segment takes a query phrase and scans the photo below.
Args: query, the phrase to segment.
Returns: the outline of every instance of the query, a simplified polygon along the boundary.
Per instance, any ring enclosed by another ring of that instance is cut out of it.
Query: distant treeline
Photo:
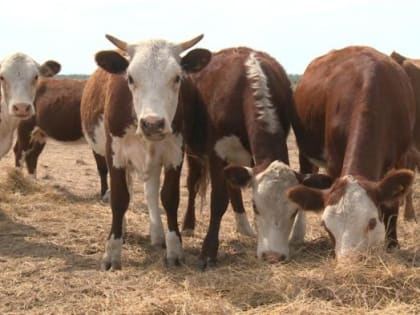
[[[74,79],[76,79],[81,80],[86,79],[90,76],[89,75],[83,74],[64,74],[56,76],[59,78]],[[294,87],[300,78],[302,76],[299,74],[288,74],[289,79],[291,82],[293,87]]]

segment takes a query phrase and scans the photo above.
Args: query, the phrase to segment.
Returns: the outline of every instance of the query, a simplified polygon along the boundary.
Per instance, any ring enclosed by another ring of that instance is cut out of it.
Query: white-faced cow
[[[198,161],[208,161],[211,186],[211,216],[208,231],[201,250],[200,260],[203,268],[214,264],[217,257],[220,224],[230,199],[234,207],[243,208],[239,187],[251,186],[258,241],[257,256],[273,262],[283,261],[289,257],[289,238],[303,241],[304,231],[304,218],[298,210],[297,206],[288,200],[286,193],[287,189],[299,183],[299,176],[288,167],[289,162],[286,139],[290,126],[287,110],[293,103],[292,90],[287,76],[283,68],[268,54],[241,47],[222,50],[213,54],[210,64],[200,72],[190,76],[199,92],[200,100],[189,113],[190,117],[185,123],[187,152]],[[194,188],[197,178],[188,183],[191,192]],[[292,226],[296,220],[296,226],[291,236]]]
[[[312,61],[299,82],[295,92],[295,107],[292,112],[292,122],[300,152],[306,158],[322,167],[326,167],[327,172],[334,180],[331,188],[323,190],[299,186],[292,188],[289,192],[289,198],[306,210],[323,210],[322,222],[335,244],[336,259],[358,256],[363,250],[382,245],[386,234],[386,247],[391,248],[398,245],[396,228],[399,200],[407,192],[413,179],[413,172],[406,169],[397,169],[404,158],[411,143],[414,120],[414,97],[408,76],[400,66],[388,56],[368,47],[353,46],[339,50],[335,50]]]
[[[186,73],[201,70],[209,61],[211,53],[204,49],[194,49],[181,58],[180,54],[196,44],[203,36],[178,44],[163,40],[150,40],[132,44],[128,44],[111,36],[106,37],[122,51],[102,51],[96,54],[96,61],[100,67],[88,80],[83,94],[81,107],[82,125],[86,138],[96,153],[106,156],[110,174],[112,225],[102,262],[103,269],[121,269],[121,257],[123,225],[123,219],[130,200],[131,172],[136,171],[143,175],[145,197],[150,216],[151,241],[153,245],[162,245],[166,240],[166,258],[169,265],[175,264],[184,259],[177,221],[177,211],[179,200],[179,180],[183,157],[183,106],[191,87],[191,82],[185,77]],[[158,204],[161,170],[163,166],[165,175],[161,193],[161,200],[168,219],[168,231],[164,237]]]
[[[408,163],[407,167],[414,170],[415,168],[420,169],[420,161],[419,157],[420,145],[420,59],[416,59],[408,58],[396,52],[391,53],[391,57],[399,63],[403,67],[410,79],[414,93],[415,97],[416,110],[415,123],[413,131],[413,138],[414,148],[408,158],[407,164]],[[407,195],[405,201],[405,205],[404,218],[409,221],[412,220],[416,221],[416,216],[415,211],[413,206],[412,195],[412,191],[411,188]]]
[[[61,67],[60,64],[54,61],[48,61],[40,65],[27,55],[20,53],[16,53],[1,60],[0,65],[0,136],[0,158],[4,156],[10,149],[12,145],[14,132],[22,119],[26,119],[35,114],[34,104],[37,82],[40,77],[49,77],[58,73]]]

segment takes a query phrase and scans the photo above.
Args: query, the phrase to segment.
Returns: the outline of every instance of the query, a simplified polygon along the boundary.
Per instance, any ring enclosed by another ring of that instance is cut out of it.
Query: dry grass
[[[269,265],[255,259],[255,240],[237,235],[231,209],[226,213],[222,226],[218,267],[203,273],[197,269],[197,258],[208,221],[208,211],[198,214],[199,222],[195,237],[184,239],[186,265],[168,270],[163,263],[164,250],[152,248],[149,244],[148,231],[148,218],[142,199],[141,184],[136,186],[136,197],[128,212],[128,235],[123,251],[123,270],[116,272],[99,272],[99,263],[110,224],[110,207],[98,201],[99,184],[90,151],[86,146],[70,147],[50,143],[41,157],[38,182],[34,182],[8,166],[12,165],[11,153],[0,162],[0,314],[250,314],[420,314],[420,289],[419,224],[399,222],[401,249],[393,253],[369,257],[358,264],[337,265],[331,254],[331,245],[316,216],[309,216],[307,240],[304,245],[293,249],[293,259],[287,264]],[[419,206],[420,182],[416,182],[415,207]],[[183,187],[181,209],[185,209],[186,192]],[[292,160],[296,165],[295,147],[291,144]],[[248,195],[246,206],[250,209]]]

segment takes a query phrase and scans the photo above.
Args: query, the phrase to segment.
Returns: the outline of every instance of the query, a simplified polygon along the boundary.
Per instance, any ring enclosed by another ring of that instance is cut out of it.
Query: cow
[[[15,53],[6,57],[0,61],[0,154],[0,158],[4,156],[10,149],[13,143],[13,135],[20,121],[33,116],[35,112],[34,103],[37,82],[40,77],[51,77],[60,71],[61,65],[55,61],[50,60],[40,65],[30,57],[22,53]]]
[[[36,114],[29,119],[21,121],[17,129],[17,139],[14,148],[16,166],[21,167],[25,164],[30,175],[36,178],[36,169],[38,159],[46,143],[48,138],[65,143],[76,143],[84,141],[84,137],[81,125],[80,105],[83,90],[87,80],[61,79],[48,78],[40,81],[37,88],[35,102]],[[105,158],[93,152],[101,182],[101,196],[105,201],[108,188],[107,181],[107,168]]]
[[[412,154],[409,158],[408,164],[409,163],[408,167],[413,170],[417,167],[417,169],[420,169],[420,161],[418,152],[420,149],[420,60],[416,59],[408,58],[395,51],[391,53],[391,57],[399,63],[404,69],[408,75],[411,81],[415,97],[416,110],[415,123],[413,131],[413,138],[414,150],[412,150]],[[416,216],[415,211],[413,207],[412,194],[411,188],[407,195],[405,201],[404,218],[409,221],[416,221]]]
[[[243,207],[240,188],[251,187],[257,234],[257,256],[272,263],[284,261],[289,258],[289,240],[302,242],[305,228],[304,215],[293,202],[289,201],[286,195],[287,189],[300,183],[303,178],[289,167],[289,160],[286,141],[290,126],[287,109],[293,105],[293,96],[290,82],[282,66],[268,54],[245,47],[225,49],[213,54],[209,65],[201,71],[190,75],[199,93],[199,99],[191,112],[191,118],[186,120],[186,150],[194,164],[208,164],[211,190],[210,199],[210,222],[200,255],[200,267],[204,269],[213,266],[216,262],[219,243],[219,231],[222,217],[226,210],[229,199],[237,213],[243,213]],[[191,192],[196,185],[197,178],[187,182]],[[200,169],[199,165],[193,165],[193,169]],[[200,176],[193,173],[188,177]]]
[[[88,80],[82,97],[81,112],[83,130],[90,145],[97,154],[105,156],[109,168],[112,217],[112,224],[101,265],[104,270],[120,269],[124,215],[129,204],[131,192],[131,176],[134,171],[140,173],[144,180],[144,193],[150,216],[150,230],[152,245],[162,245],[166,242],[166,261],[169,266],[179,264],[184,258],[177,221],[177,212],[179,201],[179,182],[184,153],[183,148],[183,105],[192,94],[193,87],[186,74],[199,71],[210,61],[211,53],[205,49],[193,49],[184,56],[179,55],[200,41],[203,35],[181,43],[175,44],[165,40],[150,40],[130,44],[107,34],[107,38],[120,50],[101,51],[96,54],[95,59],[99,67]],[[161,171],[164,167],[164,179],[161,191],[161,200],[168,219],[168,231],[164,236],[158,203]]]
[[[399,201],[409,189],[413,179],[413,171],[400,168],[410,146],[414,121],[414,97],[409,78],[401,67],[389,57],[372,48],[363,46],[351,46],[341,49],[332,51],[312,61],[307,68],[297,86],[294,94],[295,104],[290,111],[291,122],[295,133],[299,149],[304,158],[320,167],[325,167],[334,184],[328,189],[318,189],[297,185],[288,191],[289,198],[305,210],[323,210],[322,223],[333,241],[337,260],[358,257],[365,251],[383,244],[385,237],[387,249],[398,247],[397,230],[397,221]]]

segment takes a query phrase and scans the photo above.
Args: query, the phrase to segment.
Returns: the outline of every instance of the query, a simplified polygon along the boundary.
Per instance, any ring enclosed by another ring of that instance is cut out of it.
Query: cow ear
[[[120,74],[125,72],[129,64],[128,60],[123,56],[119,53],[113,50],[108,50],[104,51],[101,51],[95,54],[95,60],[99,67],[110,73],[115,74]]]
[[[329,175],[323,174],[303,174],[295,172],[296,177],[301,184],[308,187],[320,189],[326,189],[330,188],[333,182],[333,180]]]
[[[308,211],[322,211],[325,207],[325,193],[321,190],[308,187],[302,185],[298,185],[291,188],[287,191],[287,195],[290,200],[298,205],[302,209]]]
[[[39,67],[39,71],[41,76],[46,77],[51,77],[60,72],[61,68],[61,65],[57,62],[52,60],[48,60]]]
[[[203,49],[194,49],[189,52],[186,56],[182,57],[181,62],[181,66],[184,71],[188,73],[190,73],[197,72],[201,70],[210,62],[211,58],[211,53],[209,50]]]
[[[250,184],[250,183],[253,178],[253,173],[251,168],[246,167],[242,166],[230,165],[226,167],[225,166],[224,171],[225,177],[228,182],[234,186],[239,187],[244,187]]]
[[[414,173],[407,169],[401,169],[399,170],[392,170],[388,172],[385,176],[377,185],[376,190],[376,194],[378,197],[380,203],[384,203],[396,201],[405,195],[410,187],[413,181],[414,177]]]

